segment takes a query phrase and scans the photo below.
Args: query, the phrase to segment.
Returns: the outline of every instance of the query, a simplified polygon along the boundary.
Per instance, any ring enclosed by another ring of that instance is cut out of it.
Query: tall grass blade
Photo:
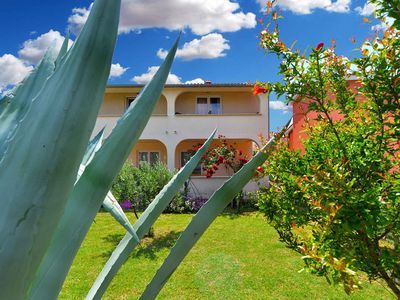
[[[159,292],[182,261],[202,235],[219,214],[223,212],[227,205],[230,203],[237,193],[241,191],[244,187],[253,177],[255,173],[256,167],[265,162],[268,157],[269,152],[267,152],[275,142],[274,137],[246,164],[217,190],[192,219],[186,229],[184,230],[171,250],[168,256],[151,281],[140,298],[148,300],[155,299]]]
[[[216,131],[214,131],[203,145],[187,163],[170,181],[160,192],[143,213],[134,225],[137,234],[141,239],[146,234],[157,219],[169,204],[187,179],[189,178],[205,153],[212,141]],[[112,254],[87,295],[85,299],[100,299],[116,274],[138,243],[128,234],[126,234]]]

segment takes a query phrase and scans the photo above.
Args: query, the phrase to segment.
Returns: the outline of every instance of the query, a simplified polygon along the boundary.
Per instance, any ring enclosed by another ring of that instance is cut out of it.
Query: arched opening
[[[167,165],[167,149],[165,145],[161,141],[148,139],[149,140],[139,140],[129,155],[128,160],[135,166],[139,166],[141,161],[142,162],[155,163],[159,161]]]
[[[156,115],[165,116],[167,115],[167,101],[165,96],[163,95],[162,94],[158,102],[157,103],[155,108],[152,114],[152,115]]]
[[[176,146],[175,153],[175,168],[179,169],[184,166],[194,149],[205,142],[205,139],[188,139],[182,141]],[[257,145],[253,140],[247,139],[225,139],[229,147],[232,147],[237,150],[237,159],[242,158],[247,160],[251,159],[254,149],[256,149]],[[223,176],[223,177],[230,176],[234,173],[233,169],[223,166],[217,170],[214,177]],[[194,176],[204,176],[205,174],[200,164],[193,173]],[[209,149],[221,145],[221,140],[216,139],[212,143]]]

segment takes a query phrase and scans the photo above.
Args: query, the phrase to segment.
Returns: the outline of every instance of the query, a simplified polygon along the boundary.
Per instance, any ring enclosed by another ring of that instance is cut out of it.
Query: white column
[[[164,93],[163,93],[166,98],[167,102],[167,113],[168,117],[176,116],[175,115],[175,102],[179,92],[173,91],[164,90]]]
[[[172,142],[168,142],[167,144],[166,142],[167,152],[167,163],[168,169],[173,170],[175,169],[175,158],[176,144]]]

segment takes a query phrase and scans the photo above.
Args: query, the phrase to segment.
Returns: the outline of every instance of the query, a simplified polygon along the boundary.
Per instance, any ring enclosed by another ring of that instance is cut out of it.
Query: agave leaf
[[[68,31],[67,33],[64,40],[59,52],[58,56],[55,62],[56,69],[59,66],[68,50],[69,39],[70,35]]]
[[[139,238],[137,235],[135,230],[116,199],[115,198],[111,192],[108,192],[107,195],[102,204],[104,209],[112,215],[116,221],[117,221],[132,235],[133,239],[137,240],[137,242],[140,242]]]
[[[34,98],[42,88],[49,76],[53,73],[55,65],[54,64],[55,60],[54,45],[49,48],[40,63],[32,73],[27,76],[20,85],[17,86],[9,95],[4,97],[0,105],[0,162],[2,159],[7,149],[9,142],[13,137],[20,122],[27,112]]]
[[[127,217],[118,202],[115,198],[111,192],[108,192],[102,204],[105,210],[109,212],[133,237],[138,239],[137,235]],[[95,137],[89,144],[79,170],[78,175],[77,181],[83,173],[86,167],[92,160],[96,152],[100,149],[101,145],[101,140],[102,142],[104,131],[104,127]]]
[[[111,186],[112,182],[126,160],[143,131],[160,96],[169,73],[178,44],[178,38],[162,65],[151,81],[121,118],[100,149],[96,153],[93,159],[86,167],[82,175],[77,182],[71,194],[50,246],[35,277],[30,293],[29,298],[34,299],[55,299],[59,292],[74,258]]]
[[[215,129],[214,131],[203,145],[187,163],[170,181],[160,192],[141,215],[134,225],[137,234],[141,239],[146,234],[157,219],[169,204],[187,179],[189,178],[205,153],[212,141],[216,131]],[[85,299],[100,299],[106,290],[115,275],[129,256],[138,243],[128,234],[126,234],[112,254],[87,295]]]
[[[215,219],[226,207],[230,203],[237,193],[241,191],[248,182],[253,178],[256,167],[262,164],[268,158],[269,152],[267,152],[276,141],[273,137],[255,156],[217,190],[192,219],[190,223],[182,233],[152,280],[146,288],[140,299],[155,299],[159,292],[182,261],[209,226]]]
[[[101,104],[111,65],[112,56],[117,35],[120,10],[120,1],[98,0],[94,3],[89,17],[83,30],[62,65],[55,71],[35,98],[9,144],[9,148],[0,164],[0,184],[2,208],[0,214],[0,299],[25,299],[30,285],[50,242],[62,214],[69,195],[73,188],[79,166],[83,156]]]
[[[86,151],[82,160],[81,165],[83,165],[85,167],[90,163],[94,156],[96,152],[100,149],[102,141],[103,140],[105,127],[103,127],[93,139],[92,139],[87,147]]]

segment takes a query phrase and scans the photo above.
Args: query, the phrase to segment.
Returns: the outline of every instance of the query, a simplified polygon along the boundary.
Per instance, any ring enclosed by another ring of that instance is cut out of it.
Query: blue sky
[[[200,82],[204,80],[210,80],[214,83],[234,83],[278,80],[278,60],[271,55],[265,56],[264,52],[259,48],[257,36],[262,29],[258,21],[262,14],[261,10],[267,1],[258,0],[123,0],[119,35],[114,55],[110,84],[145,83],[160,64],[165,50],[169,49],[181,28],[183,31],[178,56],[174,63],[169,80],[170,83]],[[26,0],[2,0],[2,7],[0,11],[0,92],[4,92],[22,79],[38,62],[49,45],[54,39],[59,47],[67,31],[72,31],[71,42],[86,19],[92,1],[74,0],[44,0],[40,1]],[[362,21],[362,17],[371,17],[373,6],[367,5],[365,0],[279,0],[284,18],[280,25],[283,40],[287,45],[296,40],[298,49],[304,49],[322,42],[329,45],[332,38],[336,39],[337,53],[352,57],[356,56],[354,44],[349,40],[353,37],[360,42],[373,34],[373,26],[378,24],[377,20],[368,25]],[[282,103],[272,99],[271,122],[272,131],[283,125],[292,115]]]

